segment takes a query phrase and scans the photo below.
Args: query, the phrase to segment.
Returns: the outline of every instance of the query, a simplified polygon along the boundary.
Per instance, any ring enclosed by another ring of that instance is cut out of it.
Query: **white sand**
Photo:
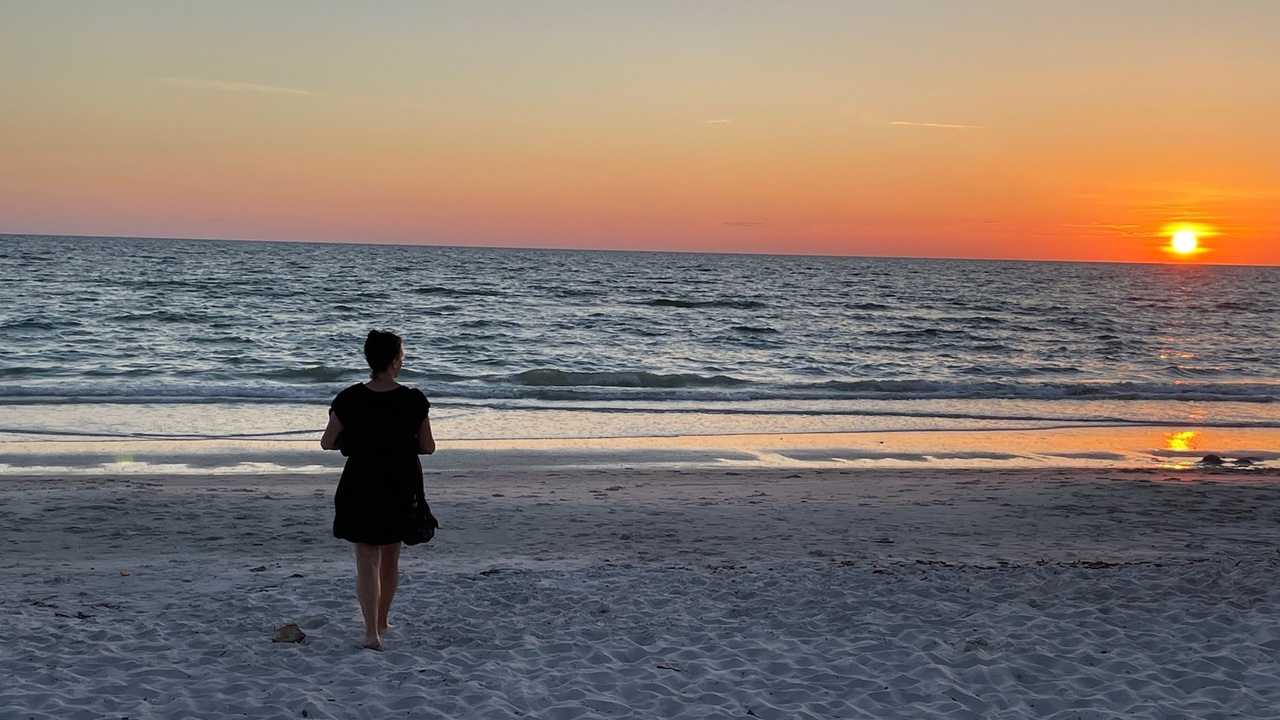
[[[1202,475],[1108,470],[518,470],[432,474],[428,494],[444,528],[430,546],[407,549],[386,652],[362,651],[350,546],[329,536],[332,478],[0,478],[0,718],[514,718],[634,717],[639,718],[1276,718],[1280,704],[1280,476],[1261,473]],[[270,643],[273,627],[297,621],[309,635],[301,645]]]

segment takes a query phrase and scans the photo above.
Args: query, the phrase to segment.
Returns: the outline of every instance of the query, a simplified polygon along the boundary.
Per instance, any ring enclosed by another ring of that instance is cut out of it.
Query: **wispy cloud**
[[[163,81],[168,84],[199,89],[223,91],[228,92],[244,92],[282,94],[309,97],[324,97],[323,93],[308,90],[219,80],[186,78],[164,78]]]
[[[730,227],[741,227],[745,228],[754,227],[764,227],[767,223],[755,221],[727,221],[723,224]]]
[[[1106,233],[1116,234],[1126,237],[1141,237],[1149,234],[1142,232],[1139,225],[1133,224],[1111,223],[1088,223],[1086,224],[1063,224],[1062,227],[1069,228],[1091,230]]]
[[[721,124],[733,122],[733,118],[724,118],[722,119],[712,119],[703,121],[704,124]]]
[[[936,128],[961,130],[980,129],[988,129],[987,126],[957,124],[924,122],[902,121],[889,121],[888,124],[898,126],[907,126]]]

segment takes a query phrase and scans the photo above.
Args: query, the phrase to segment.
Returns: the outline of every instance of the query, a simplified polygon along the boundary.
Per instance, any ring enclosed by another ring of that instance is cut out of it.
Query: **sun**
[[[1168,244],[1161,248],[1164,252],[1181,260],[1188,260],[1196,258],[1213,249],[1203,244],[1206,238],[1214,237],[1218,234],[1215,228],[1205,224],[1182,222],[1166,224],[1159,234],[1169,238]]]
[[[1197,250],[1198,244],[1198,239],[1196,233],[1191,230],[1181,230],[1174,233],[1171,239],[1170,246],[1171,250],[1176,253],[1181,255],[1185,255],[1193,253]]]

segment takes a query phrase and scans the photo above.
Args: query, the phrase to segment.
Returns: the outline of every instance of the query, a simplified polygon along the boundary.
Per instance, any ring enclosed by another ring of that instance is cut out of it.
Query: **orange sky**
[[[5,3],[0,10],[0,232],[761,252],[1136,261],[1167,261],[1165,226],[1192,222],[1215,230],[1189,262],[1280,264],[1280,54],[1273,49],[1280,2],[1150,0],[1061,2],[606,2],[567,3],[91,2]]]

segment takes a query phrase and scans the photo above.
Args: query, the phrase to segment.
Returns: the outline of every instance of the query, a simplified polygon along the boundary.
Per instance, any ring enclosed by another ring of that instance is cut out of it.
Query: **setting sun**
[[[1204,245],[1205,238],[1218,236],[1218,231],[1214,227],[1204,224],[1179,222],[1167,224],[1163,228],[1160,234],[1169,238],[1168,243],[1161,248],[1166,253],[1181,259],[1189,259],[1196,258],[1212,249]]]
[[[1192,231],[1188,230],[1177,231],[1172,237],[1171,242],[1171,249],[1178,254],[1188,254],[1194,252],[1197,248],[1198,242],[1196,234]]]

